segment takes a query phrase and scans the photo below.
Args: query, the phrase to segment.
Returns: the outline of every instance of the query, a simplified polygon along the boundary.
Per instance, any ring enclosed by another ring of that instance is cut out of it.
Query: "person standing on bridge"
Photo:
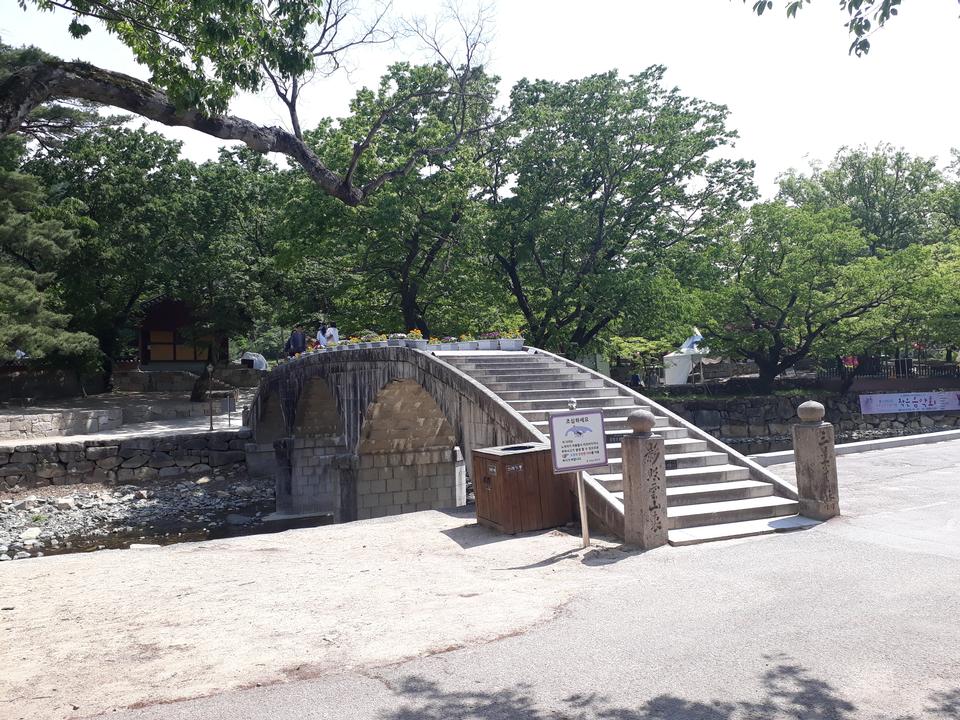
[[[325,322],[321,323],[320,327],[316,335],[316,341],[319,347],[324,348],[327,344],[327,326]]]
[[[339,343],[339,331],[335,322],[331,322],[327,328],[326,333],[326,338],[328,343]]]
[[[303,354],[306,350],[306,337],[300,325],[294,327],[292,332],[286,343],[285,347],[288,357],[293,357],[298,354]]]

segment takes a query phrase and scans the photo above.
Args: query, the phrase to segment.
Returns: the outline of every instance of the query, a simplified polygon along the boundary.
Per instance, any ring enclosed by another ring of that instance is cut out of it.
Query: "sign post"
[[[589,547],[590,542],[585,491],[584,470],[607,465],[606,439],[602,408],[576,411],[576,400],[572,399],[568,403],[569,411],[552,413],[549,418],[552,462],[554,471],[560,473],[577,472],[577,490],[584,548]]]

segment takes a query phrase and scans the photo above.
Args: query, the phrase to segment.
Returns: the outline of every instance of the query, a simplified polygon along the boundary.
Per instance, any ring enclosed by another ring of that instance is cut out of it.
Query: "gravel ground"
[[[193,480],[152,484],[148,487],[87,485],[49,486],[29,491],[0,494],[0,561],[17,560],[48,554],[128,545],[132,542],[163,543],[174,542],[185,533],[205,533],[223,526],[227,522],[246,525],[257,522],[259,507],[273,500],[273,481],[250,481],[242,470],[235,469],[220,475],[206,476]]]

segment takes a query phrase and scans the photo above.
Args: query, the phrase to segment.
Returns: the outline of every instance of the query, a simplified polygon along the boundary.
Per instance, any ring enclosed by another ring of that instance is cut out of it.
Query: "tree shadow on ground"
[[[536,699],[533,685],[525,684],[493,691],[479,689],[444,691],[437,682],[418,676],[406,676],[394,690],[402,699],[398,709],[384,716],[388,720],[576,720],[850,720],[864,717],[853,703],[842,697],[831,684],[812,675],[807,669],[785,657],[769,658],[776,664],[759,679],[763,694],[762,700],[691,700],[673,695],[664,694],[641,701],[634,707],[619,707],[603,695],[595,693],[570,695],[546,708]],[[960,717],[960,690],[930,695],[934,708],[926,708],[923,717]],[[897,716],[873,715],[874,720],[914,720],[915,716]]]

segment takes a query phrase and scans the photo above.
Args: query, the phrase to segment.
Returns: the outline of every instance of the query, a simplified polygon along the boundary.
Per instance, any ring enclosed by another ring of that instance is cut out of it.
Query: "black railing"
[[[846,378],[853,374],[857,377],[868,378],[917,378],[960,377],[960,366],[955,363],[909,358],[889,358],[864,357],[856,359],[856,363],[838,361],[835,365],[818,368],[818,378]]]

